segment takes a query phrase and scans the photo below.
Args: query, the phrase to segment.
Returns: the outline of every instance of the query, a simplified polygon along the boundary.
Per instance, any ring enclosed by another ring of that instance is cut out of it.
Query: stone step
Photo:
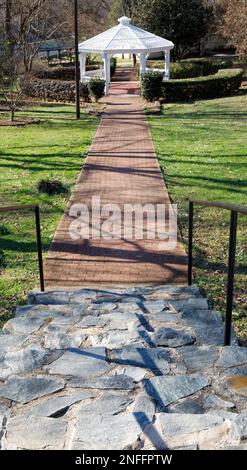
[[[129,302],[147,300],[183,300],[195,298],[202,298],[198,286],[193,286],[189,287],[181,286],[169,286],[140,287],[100,289],[88,289],[90,288],[64,290],[60,289],[53,290],[49,290],[44,293],[36,290],[30,292],[28,296],[28,304],[43,304],[47,305],[52,304],[62,304],[88,302],[96,302],[100,303],[105,302]]]
[[[15,317],[6,323],[0,336],[0,433],[3,449],[127,449],[200,449],[245,448],[247,439],[247,348],[240,348],[233,333],[232,347],[223,347],[224,327],[220,313],[210,309],[207,300],[201,296],[197,287],[188,288],[179,286],[159,286],[154,288],[106,289],[86,289],[29,293],[29,305],[17,308]]]
[[[47,303],[30,304],[23,307],[17,307],[16,316],[26,314],[30,316],[33,313],[37,312],[37,314],[44,312],[51,313],[72,314],[79,313],[84,314],[88,312],[93,311],[100,313],[108,313],[113,310],[117,310],[127,314],[128,312],[137,313],[144,315],[148,314],[158,316],[165,313],[183,313],[185,317],[189,317],[195,311],[201,311],[205,310],[209,311],[208,303],[206,299],[202,298],[189,298],[182,300],[145,300],[126,301],[95,302],[72,302],[65,304]]]
[[[63,352],[59,358],[44,363],[40,373],[24,376],[9,377],[0,387],[0,397],[11,402],[13,407],[20,404],[11,416],[4,412],[7,422],[4,430],[3,449],[40,449],[45,448],[98,449],[159,449],[219,449],[234,446],[243,446],[246,441],[247,418],[246,403],[246,383],[242,378],[227,376],[233,366],[246,364],[247,352],[245,348],[204,348],[199,351],[195,349],[195,357],[198,357],[198,366],[205,364],[197,374],[181,374],[177,357],[172,355],[172,350],[160,349],[143,350],[134,347],[113,350],[111,356],[105,348],[75,349]],[[202,361],[202,353],[208,362]],[[145,372],[141,377],[139,370]]]

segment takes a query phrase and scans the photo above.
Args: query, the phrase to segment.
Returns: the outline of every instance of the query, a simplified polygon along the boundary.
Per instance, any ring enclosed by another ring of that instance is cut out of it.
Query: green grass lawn
[[[148,117],[157,154],[171,198],[178,206],[180,227],[185,244],[187,243],[188,215],[188,203],[185,199],[191,196],[202,199],[234,203],[247,206],[247,95],[240,95],[235,97],[206,101],[201,101],[191,104],[177,104],[165,105],[162,114]],[[201,208],[197,206],[195,210],[195,219],[194,270],[195,280],[204,290],[211,300],[214,306],[224,312],[225,305],[227,253],[229,228],[229,213],[225,211],[214,209]],[[247,241],[246,237],[247,217],[239,216],[236,277],[234,323],[241,337],[247,339]]]
[[[47,251],[61,216],[68,200],[69,194],[52,196],[37,193],[37,184],[41,179],[52,178],[60,180],[71,190],[77,178],[98,123],[98,119],[87,114],[83,114],[80,121],[74,120],[74,107],[56,104],[45,104],[17,113],[17,119],[24,115],[40,119],[42,123],[23,128],[0,127],[0,206],[4,206],[16,204],[31,204],[39,201],[41,208],[42,235],[44,251]],[[16,213],[0,214],[0,233],[2,225],[9,229],[9,235],[0,235],[0,249],[4,250],[7,266],[0,270],[0,324],[4,322],[13,314],[16,304],[26,302],[26,292],[38,282],[37,255],[34,216],[33,211],[25,211]]]

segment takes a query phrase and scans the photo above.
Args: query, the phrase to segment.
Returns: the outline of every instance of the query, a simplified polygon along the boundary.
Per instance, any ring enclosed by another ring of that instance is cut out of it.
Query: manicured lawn
[[[185,199],[191,196],[201,199],[229,202],[247,206],[247,95],[241,95],[236,97],[214,100],[197,102],[193,104],[179,104],[165,105],[161,115],[149,116],[149,122],[158,157],[170,195],[174,203],[178,204],[179,222],[184,242],[187,243],[188,214],[188,203]],[[229,228],[229,213],[219,210],[201,208],[197,206],[195,210],[195,257],[194,264],[195,281],[203,288],[215,307],[223,312],[225,308],[226,274],[227,252]],[[239,215],[234,323],[241,337],[247,339],[247,217]]]
[[[85,154],[90,144],[98,123],[97,118],[84,114],[79,122],[74,119],[74,106],[46,104],[35,108],[28,108],[17,115],[23,114],[41,119],[41,124],[23,128],[0,127],[1,148],[0,153],[0,206],[4,206],[16,204],[31,204],[38,201],[41,206],[42,228],[42,235],[44,250],[47,251],[61,216],[68,200],[69,194],[52,196],[37,193],[37,183],[42,179],[51,178],[60,180],[67,185],[70,191],[73,187],[83,163]],[[34,217],[32,210],[24,212],[0,214],[0,226],[6,226],[9,231],[8,235],[0,235],[0,249],[4,250],[7,265],[5,269],[0,269],[0,323],[5,322],[12,314],[16,304],[26,302],[26,294],[38,281],[37,258]]]

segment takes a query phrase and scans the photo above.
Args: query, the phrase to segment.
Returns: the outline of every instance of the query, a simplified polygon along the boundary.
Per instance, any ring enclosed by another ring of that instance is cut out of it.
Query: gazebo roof
[[[172,42],[136,27],[130,23],[131,19],[126,17],[121,17],[118,25],[92,38],[87,40],[79,45],[79,52],[92,53],[122,53],[145,52],[149,53],[172,49],[174,45]]]

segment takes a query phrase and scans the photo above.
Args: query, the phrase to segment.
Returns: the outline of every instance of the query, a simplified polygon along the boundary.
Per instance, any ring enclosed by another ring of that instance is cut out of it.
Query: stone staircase
[[[232,346],[223,347],[224,329],[220,313],[211,310],[206,299],[201,296],[198,287],[159,286],[119,289],[87,289],[64,291],[34,292],[30,293],[27,306],[17,308],[16,316],[6,323],[0,337],[0,405],[1,445],[3,449],[74,449],[78,450],[141,449],[247,449],[247,349],[239,347],[233,334]]]

